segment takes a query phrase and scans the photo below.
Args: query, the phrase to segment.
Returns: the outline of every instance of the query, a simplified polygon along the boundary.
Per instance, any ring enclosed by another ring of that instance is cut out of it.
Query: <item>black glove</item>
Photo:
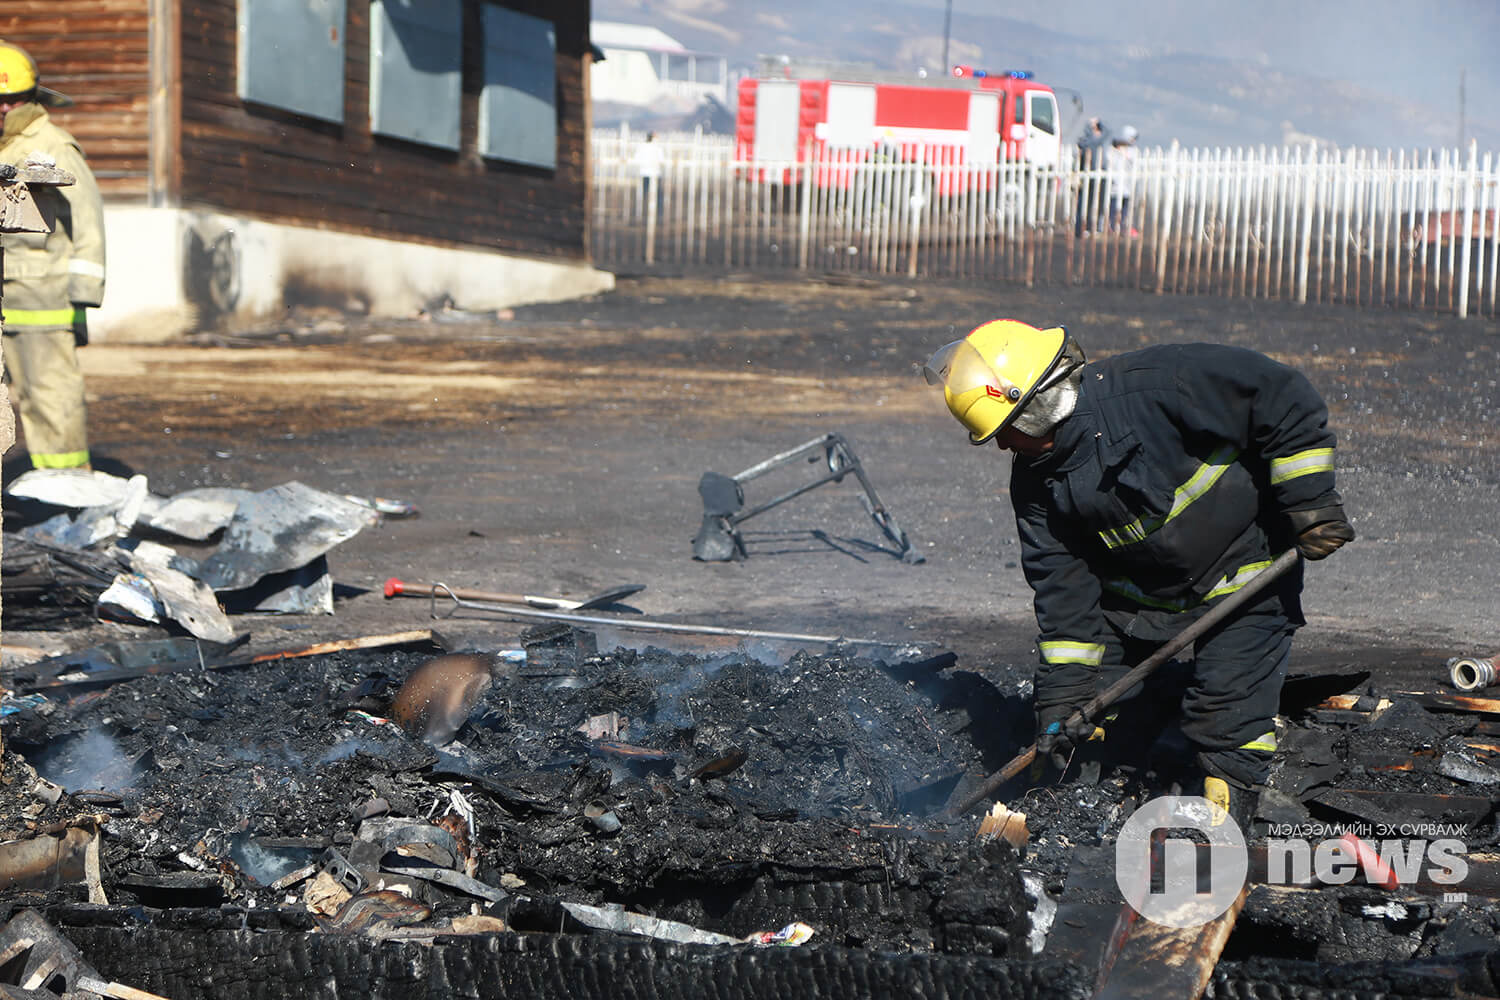
[[[1302,556],[1309,560],[1319,560],[1327,557],[1346,542],[1353,540],[1356,536],[1340,504],[1312,510],[1296,511],[1287,513],[1296,536],[1295,545]]]
[[[88,345],[89,341],[89,336],[86,321],[75,323],[73,328],[75,347],[83,347]],[[71,303],[76,312],[84,309],[92,307],[89,303],[75,302]]]
[[[1036,745],[1038,760],[1049,757],[1060,770],[1065,769],[1074,748],[1094,733],[1092,722],[1079,722],[1070,727],[1066,724],[1069,717],[1076,713],[1094,697],[1097,685],[1097,671],[1083,664],[1039,664],[1035,678]]]
[[[1093,722],[1080,718],[1070,727],[1067,722],[1068,717],[1074,715],[1082,705],[1060,704],[1037,708],[1037,725],[1036,749],[1038,757],[1046,755],[1059,770],[1066,769],[1074,749],[1094,735],[1096,728]]]

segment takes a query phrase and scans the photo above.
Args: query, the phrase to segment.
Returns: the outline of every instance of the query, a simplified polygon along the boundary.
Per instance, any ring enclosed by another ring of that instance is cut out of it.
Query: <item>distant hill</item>
[[[1305,69],[1268,68],[1264,59],[1194,52],[1182,45],[1132,45],[1044,27],[999,15],[955,14],[947,61],[993,70],[1027,68],[1059,91],[1066,137],[1075,138],[1086,116],[1098,115],[1109,125],[1135,124],[1148,147],[1177,141],[1187,147],[1304,144],[1311,141],[1385,149],[1451,147],[1458,141],[1458,87],[1442,107],[1420,98],[1397,71],[1364,83],[1320,77],[1321,62]],[[755,73],[762,55],[846,60],[916,75],[917,67],[943,71],[943,9],[940,1],[871,0],[857,5],[812,0],[594,0],[594,17],[659,27],[693,49],[727,55],[732,68]],[[1471,68],[1476,83],[1465,112],[1466,133],[1483,151],[1500,151],[1500,106],[1477,99],[1493,82],[1496,71],[1488,59]],[[1214,47],[1233,50],[1233,44],[1219,39]],[[1456,68],[1440,67],[1456,78]]]

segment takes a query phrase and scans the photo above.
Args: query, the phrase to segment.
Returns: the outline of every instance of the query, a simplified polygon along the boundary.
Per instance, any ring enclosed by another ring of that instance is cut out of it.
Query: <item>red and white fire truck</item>
[[[817,78],[764,75],[739,81],[735,152],[741,161],[804,163],[810,155],[815,162],[859,162],[880,157],[943,166],[1019,162],[1035,167],[1056,168],[1060,155],[1059,108],[1054,90],[1023,71],[990,73],[959,65],[948,79],[893,83],[859,79],[853,74]],[[968,172],[938,170],[940,193],[950,193]],[[846,183],[847,171],[819,171],[818,184]]]

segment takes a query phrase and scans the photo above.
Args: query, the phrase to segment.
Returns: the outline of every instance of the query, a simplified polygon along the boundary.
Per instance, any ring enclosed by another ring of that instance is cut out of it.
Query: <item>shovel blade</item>
[[[614,604],[627,597],[645,590],[646,584],[624,585],[599,593],[576,605],[576,610],[583,610],[603,607]]]

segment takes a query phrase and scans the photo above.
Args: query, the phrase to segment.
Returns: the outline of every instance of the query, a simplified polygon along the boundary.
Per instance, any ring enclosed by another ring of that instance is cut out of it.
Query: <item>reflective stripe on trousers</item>
[[[84,322],[86,317],[84,307],[71,307],[41,310],[3,309],[3,321],[6,330],[17,333],[29,329],[51,329],[59,327],[70,327]]]
[[[29,330],[23,326],[7,330],[3,340],[3,353],[21,418],[21,428],[34,468],[71,468],[89,463],[83,376],[78,361],[73,329]]]

